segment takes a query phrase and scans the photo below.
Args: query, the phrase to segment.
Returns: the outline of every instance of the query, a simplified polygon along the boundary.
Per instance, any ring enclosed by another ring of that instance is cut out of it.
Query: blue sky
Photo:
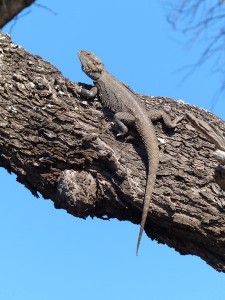
[[[2,167],[0,171],[1,187],[1,196],[0,224],[1,228],[0,291],[0,299],[14,300],[89,299],[144,299],[163,300],[210,299],[225,300],[224,274],[218,273],[199,258],[191,256],[183,256],[166,246],[153,242],[144,235],[138,257],[135,254],[135,250],[139,226],[115,220],[105,221],[94,219],[81,220],[73,217],[62,210],[55,210],[52,201],[34,198],[21,184],[16,182],[16,176],[8,174]],[[181,85],[179,84],[186,72],[176,72],[181,68],[194,63],[202,52],[205,46],[204,42],[195,44],[192,48],[186,45],[187,37],[181,35],[171,29],[166,21],[166,13],[159,1],[144,0],[140,1],[127,0],[101,1],[54,1],[36,1],[52,9],[57,15],[35,5],[23,12],[13,28],[12,37],[15,42],[34,54],[38,55],[54,64],[65,76],[74,81],[91,82],[81,70],[77,54],[80,49],[91,50],[101,58],[108,70],[139,93],[154,95],[161,95],[183,100],[209,110],[212,104],[214,94],[219,85],[219,75],[212,76],[209,63],[198,69]],[[223,101],[219,100],[213,112],[222,118],[225,117]],[[2,30],[7,33],[12,26],[12,22]]]

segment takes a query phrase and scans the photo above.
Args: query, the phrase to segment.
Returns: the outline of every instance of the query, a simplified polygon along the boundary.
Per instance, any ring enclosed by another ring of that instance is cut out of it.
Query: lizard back
[[[150,202],[155,182],[159,161],[159,152],[157,139],[154,128],[147,111],[139,98],[121,82],[118,80],[107,71],[99,58],[89,51],[78,51],[78,55],[82,64],[82,69],[94,82],[97,87],[100,99],[105,106],[115,113],[115,118],[117,115],[117,123],[127,131],[127,127],[123,124],[125,120],[125,116],[128,116],[128,120],[134,120],[135,126],[142,139],[146,149],[148,160],[147,179],[142,216],[141,225],[139,233],[136,253],[138,253],[139,246],[149,210]]]

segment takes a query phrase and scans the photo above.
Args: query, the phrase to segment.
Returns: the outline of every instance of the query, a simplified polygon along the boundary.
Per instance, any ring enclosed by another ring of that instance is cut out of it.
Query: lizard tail
[[[154,163],[150,164],[147,181],[146,186],[144,202],[143,209],[142,218],[140,228],[137,245],[136,251],[136,255],[138,256],[138,252],[141,240],[145,225],[148,214],[151,198],[155,183],[156,178],[156,174],[158,166],[158,162],[155,161]]]

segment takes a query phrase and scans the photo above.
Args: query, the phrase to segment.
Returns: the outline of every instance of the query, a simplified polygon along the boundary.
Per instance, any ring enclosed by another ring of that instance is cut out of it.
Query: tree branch
[[[184,0],[182,1],[177,1],[177,4],[171,4],[171,1],[166,1],[169,14],[167,18],[169,23],[171,24],[173,28],[182,32],[191,34],[192,36],[189,40],[189,44],[191,44],[201,37],[204,39],[205,45],[205,49],[196,63],[195,66],[199,66],[212,59],[212,72],[219,72],[223,77],[221,84],[218,90],[218,97],[224,90],[225,82],[223,74],[224,74],[224,51],[223,53],[225,38],[225,29],[224,25],[225,15],[225,2],[221,0],[217,0],[213,1],[209,0],[188,1]],[[190,66],[191,70],[188,74],[192,73],[195,68]]]
[[[1,28],[7,23],[11,20],[24,9],[29,6],[36,1],[34,0],[0,0],[0,28]]]
[[[44,198],[53,200],[56,208],[62,208],[72,215],[83,218],[90,216],[104,219],[115,218],[139,224],[141,219],[142,205],[146,182],[146,168],[147,158],[144,146],[136,131],[131,128],[128,138],[116,138],[112,121],[112,114],[104,110],[98,100],[89,103],[76,94],[77,85],[64,78],[60,72],[49,63],[36,56],[31,55],[22,48],[13,44],[8,36],[0,35],[0,166],[17,175],[17,180],[23,184],[37,197],[39,192]],[[175,130],[167,130],[161,121],[154,123],[160,149],[160,164],[150,210],[145,229],[149,237],[174,248],[182,254],[191,254],[198,255],[217,270],[225,271],[225,237],[224,188],[220,181],[222,175],[215,176],[214,167],[218,164],[213,155],[214,146],[185,119]],[[201,109],[163,97],[155,97],[139,95],[141,101],[145,101],[147,109],[169,109],[172,116],[182,116],[189,112],[205,122],[213,124],[219,131],[224,132],[225,124],[215,116]]]

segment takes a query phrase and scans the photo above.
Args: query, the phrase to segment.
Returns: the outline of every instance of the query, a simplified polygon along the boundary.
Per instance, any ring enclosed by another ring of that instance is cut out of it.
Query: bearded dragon
[[[106,70],[100,59],[91,52],[81,50],[77,53],[82,66],[82,70],[94,81],[94,86],[89,90],[82,88],[81,87],[80,94],[87,98],[93,98],[98,94],[101,101],[110,111],[114,112],[114,119],[121,131],[118,135],[125,135],[128,131],[126,124],[133,124],[141,137],[146,149],[148,161],[147,178],[141,223],[136,250],[136,254],[138,255],[139,246],[147,218],[153,190],[156,179],[156,176],[159,163],[159,152],[158,143],[154,128],[151,119],[157,120],[155,119],[163,118],[167,127],[174,129],[181,118],[177,119],[172,122],[169,116],[163,111],[158,111],[157,114],[151,115],[150,111],[147,111],[144,105],[135,93],[134,93],[124,84],[118,80]]]

